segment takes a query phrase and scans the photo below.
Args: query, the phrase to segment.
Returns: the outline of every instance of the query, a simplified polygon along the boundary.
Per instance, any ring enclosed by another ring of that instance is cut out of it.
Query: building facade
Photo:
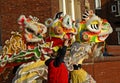
[[[113,33],[111,34],[110,35],[107,39],[107,41],[106,39],[107,44],[112,45],[120,45],[120,0],[95,0],[97,3],[97,1],[101,3],[101,5],[100,3],[98,8],[95,8],[96,12],[97,15],[103,18],[106,18],[110,23],[113,29]]]
[[[0,32],[1,36],[1,44],[4,45],[4,42],[8,39],[10,38],[12,30],[13,31],[17,31],[19,30],[19,26],[17,22],[18,19],[20,15],[25,14],[23,15],[28,16],[30,15],[35,16],[39,18],[39,22],[44,23],[45,20],[49,18],[53,18],[53,17],[57,12],[61,11],[72,16],[75,19],[81,19],[81,16],[85,9],[87,7],[94,10],[94,0],[11,0],[13,1],[9,0],[0,0],[0,26],[1,34]],[[73,10],[74,8],[74,12]]]
[[[111,34],[110,35],[107,40],[106,39],[107,44],[114,45],[119,45],[120,33],[120,8],[120,0],[0,0],[0,40],[1,44],[4,45],[5,41],[10,38],[12,30],[13,31],[17,31],[19,30],[19,26],[17,22],[18,19],[20,15],[24,14],[24,15],[28,16],[30,15],[38,17],[40,22],[43,23],[44,23],[45,20],[49,18],[53,18],[56,12],[62,11],[67,14],[69,14],[71,15],[73,19],[77,20],[78,17],[81,21],[81,16],[82,14],[85,10],[85,8],[91,9],[95,11],[97,15],[108,20],[113,28],[113,33]],[[94,64],[92,64],[84,66],[85,69],[94,77],[97,82],[98,83],[112,83],[114,82],[119,83],[120,73],[119,75],[120,67],[118,66],[120,63],[120,62],[119,58],[115,58],[118,59],[115,61],[113,57],[113,59],[114,61],[110,61],[106,60],[106,61],[97,62]],[[2,83],[6,83],[11,82],[12,79],[14,75],[10,72],[10,73],[7,80],[2,78],[6,76],[6,72],[0,75],[0,82]],[[74,12],[71,7],[71,5],[74,9]],[[9,71],[13,71],[8,69],[7,71]],[[113,76],[115,77],[117,78],[113,78]],[[102,80],[105,79],[107,80]],[[103,58],[102,59],[103,61]],[[117,71],[119,72],[116,72]]]

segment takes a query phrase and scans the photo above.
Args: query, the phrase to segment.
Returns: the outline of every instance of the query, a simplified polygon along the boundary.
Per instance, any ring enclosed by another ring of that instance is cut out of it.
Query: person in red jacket
[[[69,79],[68,75],[69,77],[68,72],[68,70],[64,62],[64,59],[66,52],[68,44],[68,40],[66,40],[63,47],[62,48],[58,48],[60,49],[58,50],[56,58],[52,59],[53,58],[48,59],[45,63],[48,67],[48,83],[68,83],[68,77]]]

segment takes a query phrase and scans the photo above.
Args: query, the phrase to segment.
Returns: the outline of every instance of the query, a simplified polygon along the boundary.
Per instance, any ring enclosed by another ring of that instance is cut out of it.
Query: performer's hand
[[[64,45],[65,46],[67,46],[68,48],[69,44],[69,40],[65,40]]]

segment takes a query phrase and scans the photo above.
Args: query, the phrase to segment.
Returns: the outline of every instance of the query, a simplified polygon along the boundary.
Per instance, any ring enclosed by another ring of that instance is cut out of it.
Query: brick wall
[[[59,0],[51,0],[51,12],[52,18],[58,11],[59,13]]]
[[[9,39],[11,35],[10,36],[11,31],[18,31],[19,25],[17,24],[17,20],[21,14],[23,14],[27,16],[31,15],[34,16],[38,17],[40,20],[40,22],[44,23],[44,21],[48,18],[52,18],[55,14],[55,13],[59,11],[59,0],[11,0],[13,1],[9,0],[0,0],[0,9],[1,7],[0,11],[1,9],[0,14],[0,28],[2,28],[1,30],[2,36],[1,34],[2,39],[1,37],[2,41],[2,45],[4,45],[5,40]],[[80,0],[81,4],[82,2],[81,7],[82,14],[84,12],[85,8],[85,0]],[[94,10],[94,1],[88,0],[90,4],[91,7],[90,8]]]
[[[101,57],[96,58],[93,62],[93,60],[89,61],[88,65],[83,65],[83,67],[96,81],[96,83],[120,83],[120,79],[119,81],[120,75],[120,65],[119,67],[120,61],[120,56],[113,56],[111,57],[103,57],[99,58]],[[95,62],[92,64],[90,63]]]
[[[31,15],[34,16],[38,17],[40,19],[40,23],[41,21],[43,24],[46,19],[51,17],[55,15],[54,14],[56,11],[57,13],[59,8],[58,1],[59,0],[0,0],[0,9],[1,7],[0,16],[0,28],[2,28],[1,33],[2,33],[1,38],[2,36],[2,44],[4,44],[5,40],[9,39],[10,37],[10,32],[13,31],[18,31],[19,25],[18,27],[17,20],[21,14],[23,14],[27,16]]]
[[[120,67],[118,66],[120,63],[120,61],[115,61],[113,62],[108,62],[98,63],[94,64],[94,76],[95,74],[94,78],[96,79],[97,83],[120,83],[120,79],[119,81],[120,75]]]

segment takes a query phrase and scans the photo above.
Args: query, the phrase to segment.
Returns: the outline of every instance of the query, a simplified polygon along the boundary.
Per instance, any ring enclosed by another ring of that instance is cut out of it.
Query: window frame
[[[67,14],[71,16],[73,20],[79,20],[77,19],[81,20],[81,11],[82,13],[81,8],[81,4],[80,0],[59,0],[59,11],[62,11],[64,15]],[[79,16],[78,14],[79,11]],[[79,8],[78,9],[78,7],[79,7]],[[69,10],[68,11],[68,9],[69,9]]]
[[[100,10],[101,8],[101,0],[95,0],[95,8],[96,10]]]
[[[120,27],[117,27],[116,30],[117,32],[118,44],[120,44]]]

